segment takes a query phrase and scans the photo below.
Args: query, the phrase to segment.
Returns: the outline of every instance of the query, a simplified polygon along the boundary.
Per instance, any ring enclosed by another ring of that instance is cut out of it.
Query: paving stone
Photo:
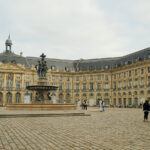
[[[29,117],[23,118],[0,118],[0,150],[63,150],[145,150],[149,149],[150,145],[150,131],[149,133],[150,122],[143,122],[143,113],[141,109],[115,108],[106,108],[104,112],[99,112],[99,108],[90,108],[86,111],[79,110],[69,111],[52,111],[49,113],[65,113],[84,112],[87,114],[91,114],[91,116],[71,116],[67,117],[63,116],[59,117],[39,117],[33,118]],[[5,114],[34,113],[48,113],[50,112],[46,111],[9,111],[4,109],[0,109],[1,114]]]

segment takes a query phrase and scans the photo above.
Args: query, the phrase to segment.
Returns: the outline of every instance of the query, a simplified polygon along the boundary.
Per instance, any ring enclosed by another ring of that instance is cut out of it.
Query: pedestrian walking
[[[84,107],[87,111],[87,101],[85,99],[84,103]]]
[[[84,100],[82,102],[82,109],[85,109]]]
[[[100,108],[100,112],[104,111],[103,110],[102,101],[101,99],[99,103]]]
[[[143,105],[144,117],[144,122],[147,121],[148,121],[148,115],[150,110],[150,106],[148,101],[147,99]]]
[[[102,101],[102,112],[104,112],[104,101]]]

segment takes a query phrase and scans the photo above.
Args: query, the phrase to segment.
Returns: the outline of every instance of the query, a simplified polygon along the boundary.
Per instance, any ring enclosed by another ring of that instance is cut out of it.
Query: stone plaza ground
[[[0,110],[0,114],[4,114],[27,113],[58,113],[81,112],[85,112],[86,114],[90,114],[90,116],[71,116],[49,117],[36,117],[14,118],[0,118],[0,150],[146,150],[150,149],[150,122],[143,122],[143,114],[142,109],[122,108],[106,108],[104,112],[99,112],[99,108],[90,108],[86,111],[81,110],[63,111],[57,111],[37,112],[14,111],[9,111],[2,108]]]

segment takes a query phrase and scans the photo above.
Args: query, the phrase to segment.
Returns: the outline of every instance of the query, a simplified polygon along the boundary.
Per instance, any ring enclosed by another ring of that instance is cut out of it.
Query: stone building
[[[110,58],[89,59],[71,60],[66,60],[46,58],[47,64],[49,69],[47,75],[48,81],[50,85],[55,85],[59,87],[57,91],[51,93],[51,96],[53,103],[77,103],[78,99],[81,101],[87,99],[89,106],[97,105],[100,99],[104,100],[105,104],[109,106],[112,105],[116,106],[120,105],[124,107],[129,106],[137,106],[146,99],[150,99],[150,48],[147,48],[136,52],[122,57]],[[0,104],[4,106],[9,103],[30,103],[33,99],[33,93],[25,89],[27,85],[32,85],[37,83],[37,74],[35,66],[40,58],[34,57],[26,57],[22,56],[22,52],[18,55],[12,52],[12,42],[9,36],[5,43],[6,47],[5,51],[0,54]]]

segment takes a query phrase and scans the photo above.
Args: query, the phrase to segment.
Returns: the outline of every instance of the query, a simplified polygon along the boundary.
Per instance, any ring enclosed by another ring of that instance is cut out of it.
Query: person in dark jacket
[[[147,121],[148,121],[148,115],[150,110],[150,106],[148,101],[147,99],[143,105],[144,117],[144,122]]]

